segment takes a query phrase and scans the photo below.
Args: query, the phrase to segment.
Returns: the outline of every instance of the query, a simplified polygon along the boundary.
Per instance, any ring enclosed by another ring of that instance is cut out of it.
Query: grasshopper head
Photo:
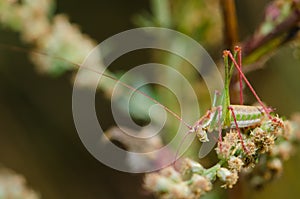
[[[202,126],[197,125],[197,127],[196,125],[193,129],[193,132],[195,132],[197,136],[201,143],[202,142],[208,142],[209,140],[207,137],[207,129],[202,127]]]

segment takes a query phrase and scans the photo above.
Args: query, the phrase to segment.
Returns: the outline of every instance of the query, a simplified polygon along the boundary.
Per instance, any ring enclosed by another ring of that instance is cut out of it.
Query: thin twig
[[[271,4],[265,9],[265,13],[269,20],[266,18],[257,29],[254,34],[247,40],[242,44],[243,52],[244,62],[246,70],[243,72],[248,72],[260,68],[270,56],[274,52],[282,46],[291,41],[295,39],[298,32],[300,28],[300,0],[294,0],[291,4],[291,10],[289,14],[283,21],[277,22],[276,21],[279,17],[273,12],[278,13],[282,12],[283,6],[280,7],[280,4],[276,1]],[[261,30],[262,25],[267,22],[270,23],[274,26],[270,32],[265,35]],[[273,21],[269,21],[273,18]]]

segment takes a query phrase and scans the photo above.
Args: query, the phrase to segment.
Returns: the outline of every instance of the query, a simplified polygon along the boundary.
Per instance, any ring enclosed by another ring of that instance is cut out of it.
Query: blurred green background
[[[0,48],[0,123],[1,127],[0,140],[0,163],[24,176],[32,188],[41,194],[42,198],[49,199],[58,198],[101,198],[105,199],[124,198],[153,198],[143,191],[141,187],[143,175],[123,173],[106,167],[92,157],[83,146],[77,134],[72,118],[72,86],[71,81],[73,73],[66,73],[56,78],[45,74],[39,74],[36,69],[28,59],[28,55]],[[133,0],[129,1],[113,0],[109,1],[97,0],[74,1],[65,0],[57,2],[57,12],[68,14],[71,21],[80,25],[81,30],[99,42],[119,32],[136,27],[132,22],[133,16],[151,8],[148,1]],[[295,58],[295,50],[287,46],[282,49],[266,63],[265,67],[248,74],[249,79],[263,100],[276,109],[279,114],[288,116],[296,112],[300,112],[300,59]],[[283,176],[260,191],[251,193],[250,198],[295,198],[300,195],[299,183],[300,175],[298,171],[300,167],[300,150],[286,163]],[[268,1],[258,1],[254,3],[250,0],[237,1],[237,11],[242,39],[253,33],[254,29],[262,18],[264,7]],[[2,28],[0,34],[0,42],[9,44],[22,45],[18,34]],[[119,65],[132,65],[145,62],[150,59],[148,55],[142,57],[138,54],[122,58]],[[96,99],[101,101],[99,106],[106,107],[110,103],[100,91]],[[106,128],[110,127],[113,123],[110,118],[111,113],[107,112],[107,120],[101,121]],[[249,102],[255,101],[246,89],[246,95]]]

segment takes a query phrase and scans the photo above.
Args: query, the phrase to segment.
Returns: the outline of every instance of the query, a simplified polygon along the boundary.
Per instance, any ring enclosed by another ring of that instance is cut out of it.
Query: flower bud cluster
[[[71,24],[67,16],[62,14],[53,15],[53,10],[55,3],[53,0],[25,1],[5,0],[0,3],[0,25],[16,32],[19,32],[22,39],[26,44],[29,44],[36,48],[36,52],[47,52],[47,54],[57,56],[64,57],[64,59],[77,63],[82,63],[90,51],[96,46],[96,42],[94,41],[86,35],[82,34],[78,26]],[[59,61],[50,57],[38,55],[34,53],[31,56],[32,61],[39,67],[39,70],[57,75],[71,69],[72,65],[64,61]],[[98,60],[94,60],[93,64],[100,66],[100,57]]]
[[[281,176],[283,172],[283,162],[288,160],[294,152],[296,145],[300,140],[298,136],[300,127],[300,122],[293,119],[292,120],[284,121],[284,128],[282,131],[276,132],[274,143],[266,149],[270,149],[258,155],[258,163],[256,167],[247,172],[246,176],[252,187],[257,188],[264,186],[267,183]]]
[[[26,199],[37,199],[41,198],[40,195],[33,190],[29,187],[28,186],[26,180],[23,175],[17,174],[11,170],[0,166],[0,198],[13,199],[19,198]]]
[[[195,199],[199,197],[212,189],[212,183],[210,177],[211,172],[214,172],[214,176],[216,175],[216,171],[210,171],[204,169],[202,165],[190,159],[185,159],[182,163],[180,171],[175,170],[172,166],[166,168],[157,173],[151,173],[146,176],[144,180],[144,185],[145,189],[154,193],[161,198],[167,199],[178,198]]]
[[[300,115],[288,121],[283,121],[277,117],[276,120],[270,120],[267,118],[259,125],[253,128],[240,128],[243,140],[241,140],[236,129],[231,129],[224,137],[222,141],[217,143],[216,152],[220,161],[212,167],[207,169],[197,162],[187,158],[181,163],[181,168],[178,172],[173,167],[169,167],[157,173],[146,174],[144,186],[147,190],[154,193],[160,198],[179,198],[188,199],[199,198],[208,192],[212,190],[213,183],[217,180],[223,182],[222,188],[231,188],[237,183],[240,173],[244,174],[248,182],[255,187],[261,186],[278,176],[282,173],[283,161],[288,159],[294,150],[295,144],[299,142],[300,138]]]
[[[171,166],[164,169],[157,173],[147,174],[144,181],[144,186],[147,190],[156,194],[160,198],[167,198],[194,199],[199,198],[203,195],[212,190],[213,183],[218,179],[226,184],[223,185],[223,187],[227,188],[232,188],[236,183],[238,179],[238,172],[230,170],[230,169],[223,167],[219,164],[217,164],[210,168],[206,169],[200,164],[190,159],[186,158],[181,164],[181,168],[178,172]],[[239,167],[240,162],[237,160],[232,160],[232,166]]]

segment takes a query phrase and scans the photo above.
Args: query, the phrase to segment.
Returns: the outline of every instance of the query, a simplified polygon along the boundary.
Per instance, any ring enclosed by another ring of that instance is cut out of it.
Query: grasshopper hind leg
[[[244,140],[243,140],[241,132],[239,126],[238,128],[238,124],[237,121],[236,116],[232,107],[230,105],[228,108],[230,111],[232,115],[235,125],[235,127],[238,133],[239,138],[240,138],[243,150],[247,153],[248,153],[248,149],[246,147],[244,143]]]

